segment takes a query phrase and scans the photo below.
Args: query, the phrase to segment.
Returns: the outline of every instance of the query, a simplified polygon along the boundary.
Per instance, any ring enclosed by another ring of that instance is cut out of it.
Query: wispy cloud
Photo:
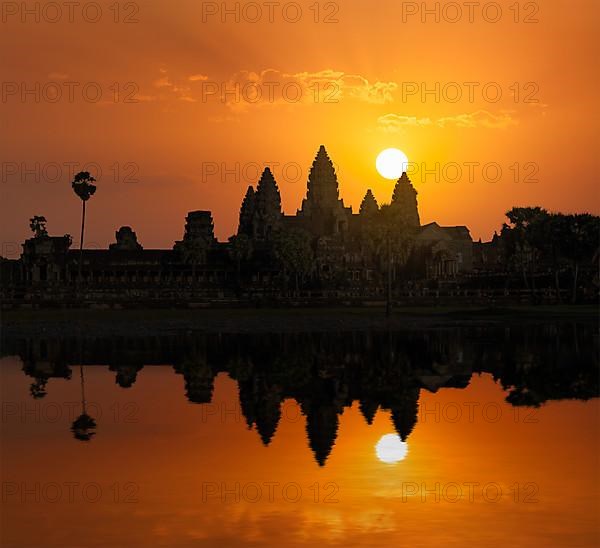
[[[331,69],[314,72],[287,73],[274,69],[266,69],[261,71],[241,70],[222,80],[213,79],[208,75],[201,73],[189,74],[178,78],[173,76],[167,68],[161,67],[159,77],[151,82],[155,92],[143,95],[147,101],[166,101],[174,99],[187,102],[220,102],[233,111],[243,111],[255,105],[263,106],[268,105],[326,103],[339,103],[343,101],[354,101],[372,104],[384,104],[394,102],[393,92],[399,87],[395,82],[371,81],[359,74],[349,74]]]
[[[209,77],[203,74],[193,74],[188,77],[188,80],[192,82],[203,81],[207,81]]]
[[[350,98],[369,103],[378,104],[385,104],[393,101],[393,92],[398,88],[398,84],[394,82],[388,82],[378,81],[371,82],[363,76],[358,74],[347,74],[342,72],[330,69],[317,72],[305,72],[293,74],[284,74],[283,76],[303,84],[305,88],[315,89],[316,83],[324,88],[328,86],[336,90],[339,94],[339,99],[346,98]]]
[[[434,120],[428,117],[419,118],[415,116],[402,115],[391,113],[379,117],[377,121],[378,129],[384,132],[391,133],[395,133],[403,131],[407,127],[428,127],[449,128],[453,127],[462,128],[477,128],[504,129],[518,124],[518,120],[515,119],[510,111],[502,111],[497,115],[485,110],[479,110],[472,113],[467,113],[450,116],[441,117]]]
[[[470,114],[461,114],[454,116],[439,118],[436,123],[442,128],[452,126],[463,128],[475,128],[479,127],[504,129],[510,126],[517,125],[517,121],[513,118],[509,112],[503,111],[499,114],[493,114],[485,110],[479,110]]]
[[[168,77],[169,76],[165,76],[158,79],[153,82],[154,87],[158,88],[173,87],[173,84]]]
[[[411,127],[416,127],[429,126],[433,124],[430,118],[418,118],[415,116],[407,116],[390,113],[390,114],[385,115],[378,118],[378,126],[382,131],[391,133],[398,132],[400,128],[408,126]]]
[[[252,105],[283,104],[338,103],[348,100],[377,104],[384,104],[393,101],[392,93],[398,86],[395,82],[370,81],[361,75],[349,74],[331,69],[314,72],[287,73],[274,69],[268,69],[258,72],[245,69],[234,74],[223,87],[227,92],[223,94],[226,105],[235,110],[244,110]]]
[[[147,95],[148,98],[154,97],[157,100],[166,100],[173,97],[178,100],[186,102],[196,102],[197,100],[191,93],[191,87],[188,85],[174,83],[167,73],[167,69],[161,67],[160,72],[164,75],[153,82],[153,86],[163,92],[163,93],[156,96]],[[189,77],[190,82],[200,80],[202,75],[194,75],[192,76],[198,80],[192,80],[192,77]]]

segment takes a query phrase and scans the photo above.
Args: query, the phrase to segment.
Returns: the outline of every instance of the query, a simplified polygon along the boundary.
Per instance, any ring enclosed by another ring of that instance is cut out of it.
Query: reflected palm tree
[[[92,417],[87,414],[85,394],[85,386],[84,369],[82,365],[80,365],[81,393],[82,413],[73,423],[71,428],[74,438],[80,441],[90,441],[95,435],[96,422]]]

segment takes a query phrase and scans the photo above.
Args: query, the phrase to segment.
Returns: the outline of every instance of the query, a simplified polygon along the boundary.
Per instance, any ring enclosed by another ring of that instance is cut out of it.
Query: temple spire
[[[376,401],[364,398],[360,400],[359,405],[359,409],[361,413],[365,419],[368,425],[372,424],[378,409],[379,405]]]
[[[397,433],[400,437],[402,441],[405,441],[413,430],[418,421],[419,403],[419,389],[414,389],[400,396],[398,400],[391,407],[391,418]]]
[[[418,210],[417,193],[405,171],[396,184],[393,193],[391,205],[403,222],[410,226],[420,227],[420,219]]]
[[[338,180],[333,163],[329,157],[325,148],[322,144],[318,151],[309,173],[307,195],[305,202],[310,204],[311,209],[318,208],[324,209],[328,208],[335,207],[339,198]]]
[[[245,234],[251,237],[252,233],[252,221],[254,216],[256,204],[256,194],[253,187],[249,186],[242,203],[240,210],[238,230],[238,234]]]
[[[372,215],[378,211],[379,207],[377,202],[370,188],[365,195],[360,206],[359,212],[361,215],[368,216]]]
[[[306,414],[306,430],[309,443],[315,458],[319,466],[324,466],[331,452],[336,440],[339,423],[339,419],[337,410],[334,405],[326,403],[325,404],[313,403]]]
[[[347,232],[351,209],[345,207],[339,196],[338,180],[333,163],[329,157],[325,147],[321,145],[314,160],[308,176],[307,189],[307,194],[297,215],[308,220],[306,224],[309,231],[313,234],[319,236],[335,236]]]
[[[261,238],[268,238],[278,228],[282,217],[281,200],[280,192],[274,177],[269,167],[266,167],[258,183],[255,198],[255,208],[254,233]]]

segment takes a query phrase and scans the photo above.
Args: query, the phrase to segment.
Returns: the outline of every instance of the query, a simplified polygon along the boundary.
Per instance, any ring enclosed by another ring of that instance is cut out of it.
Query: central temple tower
[[[310,171],[307,186],[307,194],[298,213],[298,217],[305,219],[310,230],[320,236],[337,235],[346,231],[348,226],[348,219],[351,214],[350,208],[345,208],[343,202],[339,197],[339,192],[337,176],[332,162],[327,153],[325,147],[321,144]]]

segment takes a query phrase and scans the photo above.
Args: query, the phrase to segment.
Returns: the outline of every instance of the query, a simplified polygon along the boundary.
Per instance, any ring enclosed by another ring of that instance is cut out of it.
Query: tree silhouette
[[[557,303],[562,301],[561,295],[560,274],[565,260],[563,256],[560,241],[567,229],[568,219],[564,214],[550,214],[543,219],[542,224],[542,233],[547,245],[551,266],[554,276],[554,281]]]
[[[30,219],[30,228],[34,234],[34,238],[39,238],[47,236],[48,234],[46,227],[47,219],[43,216],[38,216],[36,215]]]
[[[513,266],[521,271],[525,287],[535,292],[535,282],[534,273],[547,245],[547,227],[546,223],[549,214],[545,209],[538,207],[514,207],[505,214],[511,223],[503,225],[501,234],[504,242],[508,260]]]
[[[83,248],[86,207],[86,202],[96,193],[96,187],[93,183],[97,180],[88,172],[81,172],[76,174],[72,182],[72,187],[75,193],[82,201],[82,222],[81,227],[80,250],[78,273],[78,281],[81,281],[82,270]]]
[[[564,228],[558,243],[559,247],[559,253],[570,263],[572,272],[572,294],[571,299],[574,304],[577,300],[577,295],[578,281],[580,265],[585,261],[591,261],[593,256],[598,252],[598,242],[600,231],[600,218],[594,216],[589,214],[577,214],[564,216],[567,222],[563,224]]]
[[[30,385],[30,392],[31,396],[35,399],[39,399],[43,398],[47,395],[46,386],[49,379],[42,377],[37,377],[34,382]]]
[[[297,229],[281,231],[276,233],[274,240],[274,245],[273,249],[275,257],[283,271],[283,279],[284,291],[287,286],[287,278],[288,272],[293,274],[295,278],[295,285],[296,291],[299,291],[300,280],[312,271],[314,260],[314,256],[312,248],[310,244],[310,235],[303,230]]]
[[[392,286],[398,269],[405,266],[412,251],[414,242],[415,227],[409,223],[398,208],[389,204],[385,204],[373,215],[367,221],[363,235],[366,249],[370,249],[373,257],[378,263],[381,272],[386,274],[387,283],[386,315],[390,316],[392,307]]]
[[[560,272],[565,266],[570,267],[572,274],[572,290],[571,301],[576,302],[581,264],[591,268],[594,256],[598,251],[598,245],[600,230],[600,218],[589,214],[566,215],[558,213],[550,213],[539,207],[515,207],[506,213],[510,224],[504,224],[501,235],[505,254],[508,264],[522,273],[525,287],[532,290],[532,298],[535,298],[536,287],[534,274],[543,273],[544,268],[554,273],[554,283],[559,300],[560,298]]]
[[[229,248],[229,253],[236,266],[236,281],[237,289],[239,290],[241,283],[241,263],[250,259],[253,251],[252,242],[246,233],[238,233],[238,234],[229,238],[230,247]]]

